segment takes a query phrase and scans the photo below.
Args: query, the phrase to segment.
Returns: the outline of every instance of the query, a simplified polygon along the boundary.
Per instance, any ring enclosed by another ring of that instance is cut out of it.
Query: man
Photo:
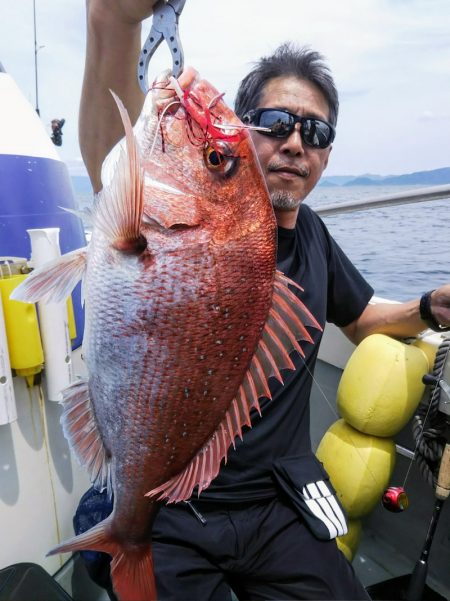
[[[305,361],[295,356],[296,372],[286,372],[284,385],[271,386],[273,400],[262,399],[263,419],[253,415],[253,428],[245,431],[244,438],[229,455],[227,464],[198,501],[162,508],[154,524],[153,550],[159,600],[229,600],[231,587],[240,599],[368,599],[352,568],[331,540],[323,540],[320,526],[310,515],[299,513],[297,489],[304,483],[326,480],[326,475],[312,454],[309,435],[309,399],[311,380],[321,335],[313,331],[314,345],[308,346]],[[236,101],[237,113],[244,121],[270,130],[251,133],[273,204],[279,228],[278,268],[304,287],[301,298],[323,326],[327,320],[336,323],[355,344],[371,333],[379,332],[398,337],[415,335],[429,324],[420,318],[419,299],[401,304],[369,304],[373,291],[346,257],[315,213],[302,203],[318,181],[328,162],[338,111],[338,97],[330,74],[317,53],[284,45],[272,56],[261,60],[241,84]],[[144,102],[135,75],[140,46],[140,21],[151,13],[152,0],[88,0],[88,32],[86,67],[80,115],[80,140],[83,156],[95,190],[101,188],[100,171],[103,159],[124,132],[108,89],[115,89],[135,121]],[[444,326],[450,325],[450,284],[427,296],[421,314]],[[187,87],[190,74],[182,74],[179,85]]]

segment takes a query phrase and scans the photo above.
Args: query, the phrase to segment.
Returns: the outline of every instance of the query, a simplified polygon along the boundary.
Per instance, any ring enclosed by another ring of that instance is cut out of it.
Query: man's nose
[[[280,151],[286,153],[296,155],[303,154],[304,152],[303,144],[301,136],[301,123],[297,122],[294,127],[293,131],[291,133],[288,137],[284,139]]]

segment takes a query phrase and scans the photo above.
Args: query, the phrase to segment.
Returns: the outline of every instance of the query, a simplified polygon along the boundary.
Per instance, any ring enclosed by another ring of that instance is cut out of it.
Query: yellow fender
[[[341,419],[330,426],[319,444],[316,454],[328,473],[339,498],[349,518],[358,518],[370,512],[380,500],[383,492],[388,484],[395,465],[395,445],[392,440],[361,433]]]
[[[350,562],[352,561],[356,553],[360,541],[362,530],[362,525],[361,520],[356,519],[352,520],[348,520],[348,533],[336,539],[337,546]]]
[[[337,393],[337,405],[339,413],[348,423],[361,432],[375,436],[390,437],[402,429],[411,418],[421,399],[425,388],[421,377],[429,371],[429,364],[427,356],[421,349],[380,334],[374,334],[363,340],[358,346],[350,358],[341,377]]]

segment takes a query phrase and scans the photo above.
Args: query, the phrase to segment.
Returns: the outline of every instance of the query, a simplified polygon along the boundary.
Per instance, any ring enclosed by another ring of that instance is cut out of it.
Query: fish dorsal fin
[[[222,459],[226,459],[229,447],[234,444],[234,440],[238,435],[242,440],[242,427],[251,425],[250,411],[254,408],[261,414],[259,400],[262,396],[272,399],[267,380],[274,375],[283,384],[280,370],[287,368],[296,369],[289,355],[292,349],[305,356],[298,340],[313,341],[305,325],[312,326],[321,329],[320,325],[296,295],[288,288],[288,284],[299,287],[277,270],[274,285],[273,303],[261,338],[238,392],[224,418],[213,435],[182,472],[160,486],[150,491],[147,495],[161,500],[165,499],[169,502],[177,502],[189,499],[197,485],[199,495],[218,474]]]
[[[54,302],[58,303],[64,301],[69,295],[77,283],[83,277],[86,266],[87,248],[85,247],[68,253],[50,262],[35,270],[15,289],[11,295],[11,299],[31,303],[42,301],[46,303]]]
[[[88,381],[84,380],[77,380],[62,391],[63,412],[61,418],[61,422],[65,436],[72,448],[81,466],[87,469],[91,481],[97,489],[102,490],[107,487],[109,493],[112,493],[110,466],[105,448],[98,428],[89,395]]]

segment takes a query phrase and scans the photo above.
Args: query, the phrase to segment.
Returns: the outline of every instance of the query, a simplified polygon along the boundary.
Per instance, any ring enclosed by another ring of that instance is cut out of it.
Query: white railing
[[[405,204],[423,202],[443,199],[450,200],[450,183],[444,185],[412,189],[405,191],[362,200],[352,201],[336,204],[332,204],[316,208],[316,213],[322,217],[340,214]]]

